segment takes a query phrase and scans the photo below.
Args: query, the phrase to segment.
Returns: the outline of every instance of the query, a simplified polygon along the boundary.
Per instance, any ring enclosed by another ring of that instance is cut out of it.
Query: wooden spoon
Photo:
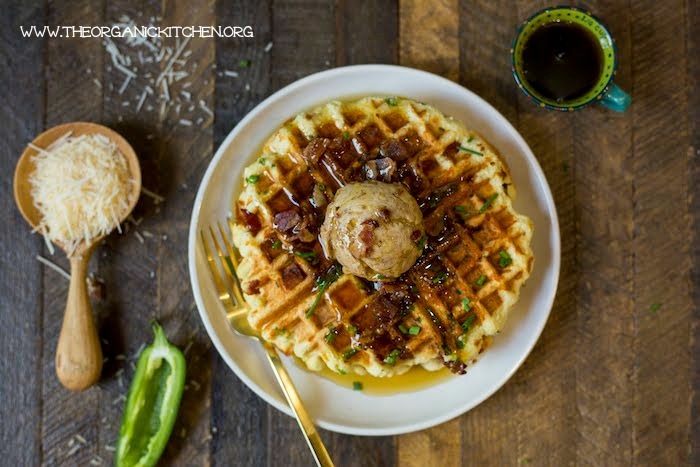
[[[71,278],[65,312],[56,352],[56,371],[58,378],[65,387],[72,390],[84,390],[98,381],[101,373],[103,358],[99,340],[92,313],[86,286],[86,276],[89,259],[95,247],[104,236],[80,244],[69,256],[71,267]],[[105,136],[114,142],[126,159],[131,177],[134,181],[128,200],[129,206],[120,216],[120,223],[124,221],[133,209],[139,197],[141,186],[141,174],[138,159],[133,149],[123,137],[109,128],[97,124],[84,122],[73,122],[54,127],[39,135],[32,143],[39,148],[45,148],[70,131],[72,136],[98,133]],[[28,146],[21,156],[17,164],[14,176],[14,194],[16,203],[23,216],[32,227],[36,228],[40,221],[41,215],[33,202],[29,178],[36,168],[32,157],[38,152]],[[67,252],[66,246],[59,244],[60,248]]]

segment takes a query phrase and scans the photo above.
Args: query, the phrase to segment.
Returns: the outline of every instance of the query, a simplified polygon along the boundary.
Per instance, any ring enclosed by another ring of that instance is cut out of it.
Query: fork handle
[[[279,356],[278,352],[271,344],[263,343],[268,359],[273,369],[277,380],[282,388],[287,401],[295,414],[298,423],[306,439],[308,445],[311,450],[317,465],[320,467],[333,467],[334,465],[321,439],[311,418],[304,407],[297,391]]]

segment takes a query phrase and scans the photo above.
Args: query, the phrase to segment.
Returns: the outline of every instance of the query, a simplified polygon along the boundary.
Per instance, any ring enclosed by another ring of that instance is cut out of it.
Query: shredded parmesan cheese
[[[67,134],[45,149],[36,148],[38,153],[32,158],[36,168],[30,178],[31,192],[35,205],[41,214],[42,218],[36,230],[42,233],[48,242],[57,242],[64,245],[68,254],[72,254],[80,243],[106,234],[119,224],[119,219],[129,207],[129,198],[132,182],[125,157],[111,140],[99,133],[74,137]]]

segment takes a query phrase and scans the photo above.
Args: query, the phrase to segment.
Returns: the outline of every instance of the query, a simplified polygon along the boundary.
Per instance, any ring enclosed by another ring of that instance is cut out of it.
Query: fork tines
[[[224,305],[229,316],[234,315],[246,306],[236,272],[238,261],[236,253],[229,239],[229,235],[220,222],[217,222],[219,236],[211,225],[208,229],[209,236],[214,247],[214,253],[213,255],[204,229],[200,231],[202,244],[209,266],[210,271],[214,280],[219,298]],[[224,245],[224,250],[220,245]],[[220,236],[221,243],[219,241]]]

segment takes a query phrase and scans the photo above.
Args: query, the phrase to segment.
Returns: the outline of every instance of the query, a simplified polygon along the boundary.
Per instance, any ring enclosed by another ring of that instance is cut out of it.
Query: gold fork
[[[304,407],[300,397],[274,346],[260,338],[259,334],[252,329],[247,320],[248,307],[243,297],[236,271],[238,267],[238,261],[236,253],[221,223],[217,223],[218,229],[225,251],[221,247],[215,231],[210,225],[208,231],[217,255],[212,255],[203,229],[200,233],[202,244],[217,291],[219,298],[226,310],[227,316],[233,328],[238,334],[258,340],[262,345],[269,362],[288,402],[304,435],[318,466],[325,467],[330,467],[334,465],[320,437],[312,420]],[[231,220],[228,227],[231,228]]]

